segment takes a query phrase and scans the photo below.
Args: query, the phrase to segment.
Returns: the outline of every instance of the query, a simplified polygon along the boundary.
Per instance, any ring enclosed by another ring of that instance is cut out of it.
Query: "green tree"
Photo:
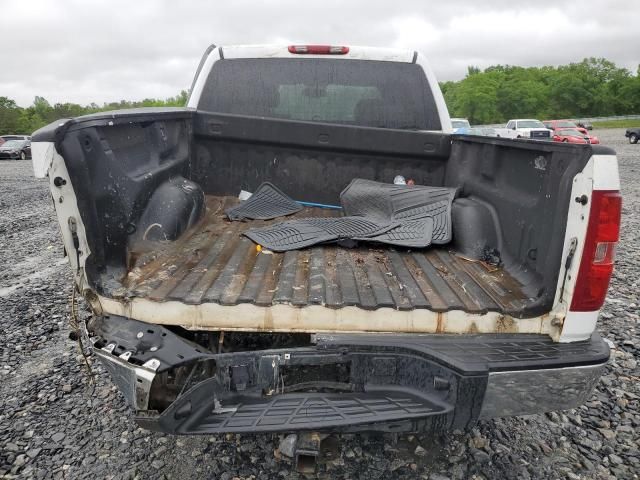
[[[0,99],[0,134],[7,134],[15,132],[18,126],[18,120],[20,116],[21,109],[16,105],[15,101],[3,96]]]
[[[468,76],[458,84],[451,96],[453,100],[452,110],[456,116],[462,116],[468,118],[471,123],[490,123],[498,117],[497,104],[497,93],[498,83],[492,74],[486,74],[479,73]]]
[[[617,99],[622,102],[623,100],[626,106],[625,113],[636,113],[640,112],[640,65],[636,77],[631,77],[621,85],[618,91]]]
[[[548,86],[542,81],[542,77],[538,69],[507,66],[499,66],[489,70],[499,83],[497,94],[497,106],[499,114],[499,120],[503,121],[512,118],[520,118],[529,116],[538,117],[545,117],[549,109],[548,97],[549,93]]]
[[[491,66],[481,71],[476,67],[468,67],[467,78],[457,82],[445,82],[441,84],[445,100],[452,116],[467,116],[473,123],[495,123],[518,117],[551,118],[597,116],[640,113],[640,65],[635,75],[626,69],[617,67],[613,62],[603,58],[586,58],[582,61],[557,67],[547,66],[526,68],[507,65]],[[495,91],[495,101],[491,98]]]

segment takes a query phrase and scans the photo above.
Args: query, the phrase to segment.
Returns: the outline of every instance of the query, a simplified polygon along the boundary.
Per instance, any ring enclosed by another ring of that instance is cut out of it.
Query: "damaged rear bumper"
[[[420,432],[468,427],[481,418],[528,414],[572,408],[586,401],[602,373],[609,356],[608,345],[596,334],[588,341],[560,345],[541,335],[426,335],[368,334],[317,335],[313,344],[303,347],[217,353],[189,341],[161,326],[111,316],[100,319],[93,333],[94,350],[136,412],[138,423],[148,429],[180,434],[284,432],[302,430],[344,432],[369,431]]]

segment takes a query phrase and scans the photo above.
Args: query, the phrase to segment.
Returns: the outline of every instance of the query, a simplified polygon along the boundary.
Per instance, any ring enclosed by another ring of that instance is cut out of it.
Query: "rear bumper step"
[[[203,434],[217,433],[272,432],[307,430],[313,431],[364,430],[375,430],[394,431],[410,429],[414,422],[443,415],[451,411],[451,407],[436,404],[414,393],[392,390],[357,393],[310,393],[288,394],[262,398],[238,395],[218,404],[214,395],[202,397],[193,391],[177,401],[158,418],[139,417],[137,421],[146,427],[174,433]],[[189,410],[192,405],[197,405],[197,411],[185,415],[185,410]]]
[[[314,344],[303,347],[216,354],[184,339],[166,328],[110,315],[92,325],[94,350],[137,413],[137,420],[144,428],[178,434],[203,434],[229,432],[341,431],[430,431],[469,427],[480,418],[537,413],[572,408],[586,401],[602,373],[609,356],[607,344],[596,334],[588,341],[560,345],[541,335],[317,335]]]

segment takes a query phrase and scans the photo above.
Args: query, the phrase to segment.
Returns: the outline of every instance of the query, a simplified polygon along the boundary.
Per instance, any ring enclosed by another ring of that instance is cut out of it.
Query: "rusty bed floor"
[[[331,244],[283,253],[259,252],[254,243],[240,233],[251,226],[262,226],[283,220],[240,222],[229,222],[223,211],[238,201],[234,198],[208,196],[205,219],[171,245],[153,245],[154,250],[132,255],[132,266],[120,289],[112,293],[114,297],[142,297],[155,301],[178,301],[188,304],[212,302],[227,305],[250,303],[260,306],[287,304],[303,307],[309,305],[322,305],[332,308],[355,306],[366,309],[389,307],[401,310],[428,309],[435,311],[462,310],[472,313],[517,310],[532,301],[523,295],[520,283],[501,268],[495,269],[460,257],[443,246],[418,250],[395,249],[374,244],[360,244],[359,248],[346,249]],[[290,218],[336,215],[335,211],[316,208],[307,208]]]

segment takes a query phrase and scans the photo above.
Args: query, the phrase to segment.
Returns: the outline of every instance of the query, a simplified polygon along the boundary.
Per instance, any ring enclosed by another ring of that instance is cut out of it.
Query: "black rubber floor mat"
[[[333,218],[310,218],[286,221],[266,227],[247,230],[244,234],[254,242],[270,250],[279,252],[283,251],[299,249],[313,245],[343,239],[363,238],[380,235],[398,226],[399,222],[388,222],[378,221],[361,217],[337,217]]]
[[[293,214],[301,210],[302,206],[290,198],[275,186],[268,182],[263,182],[250,198],[233,207],[226,210],[226,214],[230,220],[238,221],[246,219],[263,220],[267,220],[279,217]]]
[[[433,243],[438,244],[448,243],[451,239],[451,206],[457,190],[452,188],[419,186],[393,185],[361,179],[355,179],[341,192],[341,203],[346,216],[335,218],[312,218],[287,221],[259,229],[250,229],[244,234],[255,242],[273,251],[284,251],[298,249],[321,243],[345,240],[371,241],[406,247],[419,248],[426,247]],[[261,216],[250,216],[243,211],[243,218],[266,219],[264,207],[267,202],[261,200],[258,204]],[[286,200],[291,201],[270,184],[263,184],[282,195]],[[245,203],[251,202],[252,198]]]
[[[456,188],[422,186],[416,185],[412,186],[388,184],[362,179],[355,179],[341,192],[341,201],[345,215],[360,216],[389,221],[398,221],[402,223],[425,218],[433,218],[433,237],[429,243],[448,243],[451,239],[451,206],[457,192]]]
[[[433,230],[431,243],[438,244],[448,243],[451,239],[452,232],[451,227],[451,208],[452,202],[448,200],[438,201],[433,203],[400,212],[396,219],[402,223],[409,222],[416,220],[430,218],[433,222]]]
[[[399,246],[413,248],[422,248],[431,244],[433,240],[434,226],[434,222],[433,218],[428,217],[415,220],[407,221],[392,229],[379,235],[363,238],[354,238],[360,240],[384,243]]]

